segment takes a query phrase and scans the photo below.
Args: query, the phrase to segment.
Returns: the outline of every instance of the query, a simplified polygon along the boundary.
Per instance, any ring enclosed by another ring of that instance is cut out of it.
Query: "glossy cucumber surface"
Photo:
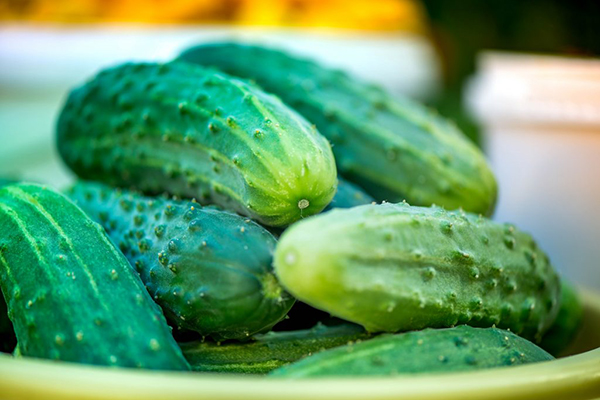
[[[119,186],[138,189],[149,194],[169,193],[184,198],[195,198],[202,203],[216,204],[271,226],[283,226],[320,211],[331,201],[336,189],[336,167],[329,143],[313,126],[275,97],[246,82],[217,71],[185,63],[154,64],[150,63],[131,63],[104,70],[91,80],[71,92],[60,114],[57,129],[57,144],[60,155],[69,167],[82,178],[102,181]]]
[[[560,289],[559,278],[544,252],[538,248],[533,238],[510,224],[500,224],[482,217],[462,212],[449,212],[436,207],[424,208],[400,203],[362,206],[346,209],[338,209],[298,222],[284,232],[278,244],[275,255],[275,268],[282,284],[298,299],[335,316],[363,325],[367,330],[393,332],[435,327],[440,328],[463,324],[485,327],[498,326],[538,342],[554,320],[559,309]]]
[[[196,371],[249,374],[266,374],[272,370],[323,350],[370,338],[369,334],[361,327],[353,324],[346,323],[335,326],[317,325],[311,329],[295,331],[269,332],[265,334],[257,335],[249,342],[229,342],[220,344],[213,342],[193,342],[181,344],[184,355],[192,367]]]
[[[31,184],[8,185],[0,189],[0,285],[8,306],[8,312],[18,338],[18,353],[25,356],[100,365],[171,370],[188,370],[189,366],[183,357],[158,306],[151,299],[139,278],[131,268],[124,257],[110,241],[101,227],[86,216],[83,211],[64,196],[49,188]]]
[[[481,151],[452,123],[423,106],[407,99],[395,97],[381,88],[349,76],[343,72],[327,68],[314,62],[281,51],[258,46],[230,43],[213,43],[190,48],[179,55],[179,60],[207,66],[213,66],[233,75],[255,80],[262,88],[281,97],[285,102],[317,126],[320,132],[331,141],[340,176],[361,186],[378,201],[396,202],[405,200],[412,204],[427,206],[434,204],[450,209],[461,209],[486,215],[493,213],[497,192],[495,178]]]
[[[392,335],[384,335],[368,340],[336,348],[319,353],[273,371],[272,376],[292,378],[338,376],[391,376],[404,374],[441,373],[478,370],[552,360],[552,356],[534,344],[508,331],[492,328],[475,328],[464,325],[446,329],[428,329]]]
[[[560,307],[557,316],[555,320],[543,337],[540,346],[553,355],[557,356],[573,342],[583,322],[584,309],[576,289],[573,285],[563,280],[561,286]]]
[[[251,335],[270,328],[284,317],[294,302],[293,298],[283,290],[273,272],[272,259],[276,241],[268,231],[251,220],[232,213],[209,207],[203,207],[194,202],[144,196],[125,190],[115,189],[102,184],[80,181],[66,193],[93,219],[101,224],[138,273],[152,297],[162,308],[170,322],[184,330],[191,330],[218,340],[229,339],[246,339]]]

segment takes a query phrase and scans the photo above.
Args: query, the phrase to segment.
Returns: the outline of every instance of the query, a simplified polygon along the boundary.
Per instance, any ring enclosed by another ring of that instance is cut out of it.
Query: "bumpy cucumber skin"
[[[324,351],[273,371],[272,376],[291,378],[337,376],[385,376],[403,374],[434,373],[468,371],[552,360],[552,356],[534,344],[508,331],[494,328],[475,328],[464,325],[446,329],[431,329],[392,335],[385,335],[369,340]]]
[[[349,208],[361,205],[369,204],[375,202],[375,199],[361,189],[361,188],[354,184],[338,178],[337,191],[331,202],[323,211],[325,212],[335,208]]]
[[[89,219],[83,212],[64,196],[50,189],[30,184],[18,184],[0,188],[0,284],[9,309],[9,315],[15,328],[20,355],[99,365],[171,370],[188,370],[189,366],[181,353],[159,308],[152,300],[122,254],[112,244],[100,226]]]
[[[317,126],[320,132],[331,141],[339,172],[342,177],[359,185],[379,201],[397,202],[405,200],[412,204],[427,206],[434,204],[450,209],[462,208],[473,213],[492,214],[497,194],[496,181],[482,153],[450,122],[408,99],[395,98],[380,88],[359,81],[340,71],[328,69],[311,61],[298,58],[276,50],[255,46],[223,43],[197,46],[184,52],[179,59],[187,62],[216,67],[230,74],[255,80],[264,89],[281,97],[284,101]]]
[[[255,336],[251,342],[242,343],[234,342],[219,344],[212,342],[192,342],[180,344],[182,349],[193,370],[207,372],[250,374],[265,374],[277,368],[323,350],[370,338],[369,334],[359,325],[346,323],[341,325],[331,326],[319,324],[310,329],[297,331],[279,332],[269,332],[265,334]]]
[[[195,331],[218,340],[231,339],[246,339],[251,335],[271,327],[284,317],[294,303],[294,299],[281,288],[273,272],[272,259],[276,241],[268,231],[248,219],[229,212],[201,206],[194,202],[145,197],[125,190],[117,190],[101,184],[79,181],[67,193],[91,218],[101,224],[139,274],[150,294],[161,307],[170,321],[180,328]]]
[[[100,180],[113,185],[135,188],[150,194],[168,192],[173,195],[197,199],[202,203],[213,203],[250,217],[266,225],[285,226],[301,218],[321,211],[333,198],[336,184],[336,167],[329,143],[306,120],[275,97],[246,82],[232,78],[223,73],[184,63],[164,64],[127,64],[105,70],[84,85],[72,91],[60,115],[57,130],[57,143],[60,154],[69,167],[84,179]]]
[[[498,326],[538,342],[558,313],[560,289],[559,279],[548,259],[529,235],[508,224],[498,224],[482,217],[455,211],[449,212],[437,207],[415,207],[401,203],[362,206],[335,210],[298,222],[284,232],[278,244],[275,255],[275,268],[282,284],[298,299],[341,318],[364,325],[367,330],[393,332],[427,328],[440,328],[463,324],[485,327]]]
[[[568,282],[561,280],[561,290],[560,307],[556,318],[554,322],[543,337],[539,346],[555,356],[560,355],[574,340],[582,324],[584,311],[582,303],[575,288]]]

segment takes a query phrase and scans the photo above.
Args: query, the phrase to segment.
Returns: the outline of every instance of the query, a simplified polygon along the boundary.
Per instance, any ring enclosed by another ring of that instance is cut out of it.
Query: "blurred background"
[[[578,283],[600,289],[600,157],[600,45],[600,2],[593,0],[491,0],[485,1],[399,0],[0,0],[0,176],[43,181],[61,188],[73,179],[56,156],[53,140],[55,120],[67,92],[105,66],[131,60],[169,60],[189,45],[216,40],[239,40],[278,47],[344,69],[361,78],[381,84],[393,92],[426,103],[453,120],[488,156],[499,181],[500,195],[495,220],[513,222],[534,235],[562,273]]]

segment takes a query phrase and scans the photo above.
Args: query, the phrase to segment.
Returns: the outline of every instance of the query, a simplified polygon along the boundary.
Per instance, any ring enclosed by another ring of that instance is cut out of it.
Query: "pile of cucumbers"
[[[450,122],[412,101],[395,97],[380,88],[281,51],[241,44],[217,43],[191,48],[169,63],[129,63],[104,70],[69,94],[58,119],[56,141],[60,156],[80,180],[62,193],[49,187],[27,182],[0,182],[0,350],[23,356],[106,366],[225,373],[268,374],[277,377],[387,375],[463,371],[551,360],[569,344],[581,324],[582,306],[573,287],[561,280],[534,239],[514,226],[490,221],[497,195],[496,181],[482,153]]]

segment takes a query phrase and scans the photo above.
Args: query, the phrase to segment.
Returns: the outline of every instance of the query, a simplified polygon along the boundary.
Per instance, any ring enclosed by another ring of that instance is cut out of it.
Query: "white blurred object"
[[[395,34],[358,32],[226,27],[172,27],[95,25],[91,27],[6,25],[0,27],[0,136],[3,144],[0,148],[0,176],[12,175],[16,177],[42,181],[61,186],[73,179],[55,154],[53,141],[55,120],[69,89],[91,77],[102,68],[128,61],[164,61],[172,59],[188,46],[205,42],[235,40],[274,46],[316,59],[328,65],[345,69],[364,79],[382,84],[393,92],[419,99],[428,98],[438,90],[440,82],[439,62],[432,45],[424,37]]]
[[[532,233],[541,247],[548,252],[553,263],[563,274],[580,284],[600,289],[600,60],[491,52],[485,52],[478,59],[478,75],[467,85],[466,98],[468,107],[483,124],[485,148],[499,182],[499,201],[494,219],[513,222],[523,229]]]

